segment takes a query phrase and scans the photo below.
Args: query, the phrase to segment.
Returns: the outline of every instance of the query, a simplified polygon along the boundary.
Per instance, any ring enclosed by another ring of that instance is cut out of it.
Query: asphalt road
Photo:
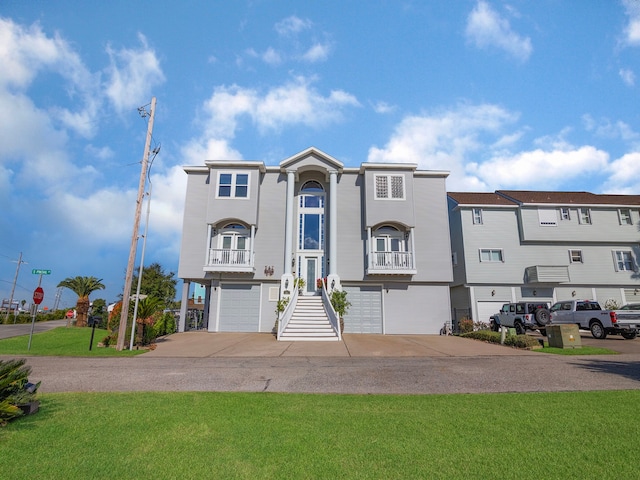
[[[95,358],[31,357],[26,362],[32,369],[31,381],[42,381],[40,392],[172,391],[225,391],[367,394],[418,394],[563,391],[640,389],[640,356],[632,354],[581,357],[540,354],[533,356],[522,356],[365,358],[298,357],[206,358],[147,358],[143,357]]]
[[[10,338],[11,337],[30,334],[32,323],[26,324],[14,324],[0,325],[0,339]],[[52,320],[54,321],[40,322],[36,322],[34,325],[34,333],[39,333],[58,327],[67,325],[67,320]]]

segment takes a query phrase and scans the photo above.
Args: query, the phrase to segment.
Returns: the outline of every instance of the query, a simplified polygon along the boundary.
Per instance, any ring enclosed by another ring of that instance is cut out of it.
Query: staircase
[[[280,336],[280,340],[293,341],[339,341],[337,333],[334,329],[329,320],[324,309],[321,296],[299,296],[293,313],[291,318],[285,329]]]

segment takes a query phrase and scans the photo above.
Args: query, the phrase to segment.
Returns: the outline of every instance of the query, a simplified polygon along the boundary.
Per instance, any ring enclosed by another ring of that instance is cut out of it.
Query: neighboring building
[[[310,148],[271,167],[256,161],[206,161],[204,166],[184,167],[188,176],[182,241],[178,276],[184,280],[182,304],[186,306],[191,282],[205,285],[204,327],[213,332],[271,332],[274,327],[277,301],[284,296],[297,300],[292,293],[295,277],[306,281],[302,296],[315,296],[317,279],[327,277],[327,286],[345,290],[351,306],[345,316],[344,333],[437,334],[445,322],[450,322],[449,284],[452,279],[445,182],[448,172],[418,170],[415,164],[364,163],[358,168],[347,168],[338,160],[314,148]],[[184,332],[186,312],[182,312],[179,330]]]
[[[477,321],[488,322],[490,316],[498,311],[503,303],[528,300],[553,302],[573,298],[595,299],[603,303],[612,298],[619,305],[640,301],[640,276],[637,271],[640,252],[640,195],[601,195],[584,192],[500,191],[493,193],[448,193],[450,231],[454,277],[451,289],[454,322],[467,314]]]

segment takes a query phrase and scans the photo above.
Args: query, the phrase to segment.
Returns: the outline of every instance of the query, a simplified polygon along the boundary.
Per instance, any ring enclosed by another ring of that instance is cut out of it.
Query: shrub
[[[2,426],[12,419],[22,415],[23,411],[19,406],[27,404],[35,399],[36,392],[40,384],[32,384],[28,382],[28,376],[31,371],[30,367],[25,366],[25,359],[0,361],[0,426]]]
[[[538,346],[539,344],[538,340],[534,337],[527,335],[506,335],[504,345],[526,349]],[[488,330],[481,330],[460,335],[466,338],[470,338],[488,342],[500,344],[501,340],[501,333]]]
[[[165,312],[156,322],[153,327],[154,328],[155,336],[158,337],[170,334],[175,333],[176,329],[176,325],[175,318],[174,314],[170,312]]]
[[[460,334],[464,334],[466,333],[473,332],[474,328],[474,325],[473,320],[468,317],[464,316],[458,323],[458,330]]]

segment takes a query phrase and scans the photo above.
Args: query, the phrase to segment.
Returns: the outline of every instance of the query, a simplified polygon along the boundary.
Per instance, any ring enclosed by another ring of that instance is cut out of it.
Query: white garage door
[[[473,321],[480,321],[488,324],[490,321],[490,317],[496,313],[498,313],[502,307],[504,303],[510,303],[507,301],[478,301],[477,304],[478,318]]]
[[[223,284],[221,287],[219,331],[224,332],[259,332],[260,305],[260,285],[241,285]]]
[[[347,299],[351,304],[347,313],[344,318],[344,333],[382,333],[382,294],[381,287],[343,287],[347,294]]]

